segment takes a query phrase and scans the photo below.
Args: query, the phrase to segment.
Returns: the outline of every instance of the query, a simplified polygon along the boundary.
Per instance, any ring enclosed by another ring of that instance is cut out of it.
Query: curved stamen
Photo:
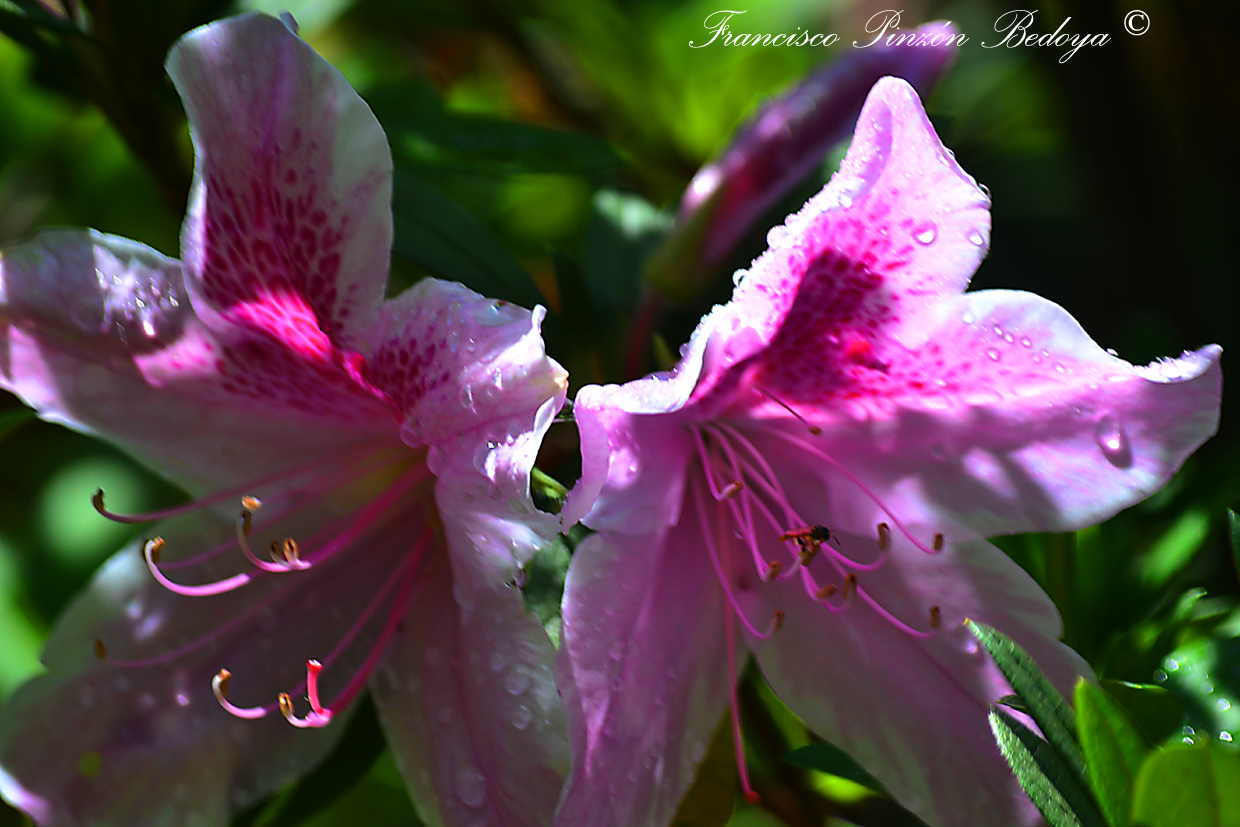
[[[236,535],[238,544],[249,562],[260,570],[275,573],[282,573],[291,571],[308,569],[310,565],[299,557],[281,562],[269,562],[261,559],[252,550],[247,539],[250,533],[252,516],[253,511],[246,509],[241,512],[236,524]]]
[[[264,717],[270,711],[265,707],[238,707],[227,700],[227,687],[232,674],[226,669],[222,669],[212,678],[212,686],[213,692],[218,702],[228,713],[240,718],[252,720]]]
[[[189,586],[175,583],[167,578],[160,570],[157,564],[164,542],[162,538],[157,537],[149,541],[144,541],[143,555],[149,570],[156,580],[168,590],[180,595],[194,597],[210,596],[225,593],[239,588],[250,582],[252,578],[249,573],[242,573],[208,584]]]
[[[772,631],[761,632],[751,623],[741,609],[733,591],[728,577],[724,569],[715,545],[714,534],[706,520],[706,502],[699,486],[693,485],[693,489],[699,523],[705,540],[709,556],[728,604],[741,622],[752,635],[760,639],[766,639],[770,637]]]
[[[930,548],[915,538],[891,509],[875,494],[841,464],[820,448],[805,442],[797,441],[790,435],[777,428],[768,428],[767,432],[793,444],[798,450],[809,451],[822,459],[841,473],[855,485],[888,516],[899,531],[917,548],[927,554],[935,554],[939,550]],[[727,423],[719,422],[717,426],[727,429],[746,445],[748,450],[757,457],[762,456],[749,441]]]
[[[372,445],[352,448],[338,454],[321,457],[310,463],[290,469],[267,475],[240,485],[226,489],[181,505],[155,511],[132,514],[124,514],[108,510],[104,503],[104,492],[100,487],[91,498],[92,504],[100,514],[111,521],[128,524],[135,524],[153,522],[189,513],[244,495],[250,491],[276,483],[289,481],[321,469],[336,457],[356,455],[355,464],[360,464],[380,457],[381,449],[376,450],[377,442]],[[290,492],[296,487],[290,487]]]

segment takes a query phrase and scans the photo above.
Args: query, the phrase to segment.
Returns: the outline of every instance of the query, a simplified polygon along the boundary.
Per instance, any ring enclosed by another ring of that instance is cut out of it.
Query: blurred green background
[[[545,334],[551,354],[571,370],[573,385],[630,378],[667,360],[710,304],[728,296],[731,273],[763,250],[765,231],[822,185],[843,150],[837,150],[738,245],[731,260],[686,297],[664,303],[649,341],[628,341],[647,298],[639,280],[640,265],[665,235],[683,187],[760,105],[845,50],[889,0],[750,0],[736,31],[837,31],[843,43],[833,48],[688,47],[720,0],[674,3],[667,0],[252,0],[236,4],[214,0],[0,1],[0,245],[47,225],[81,225],[125,235],[175,256],[192,156],[177,97],[162,73],[163,55],[180,32],[238,9],[293,12],[306,39],[343,72],[375,109],[389,134],[398,168],[392,293],[428,274],[458,279],[487,294],[551,308]],[[1060,48],[986,49],[1003,2],[904,3],[903,27],[946,17],[970,38],[926,107],[943,140],[994,197],[992,248],[972,285],[1033,290],[1067,307],[1098,342],[1137,364],[1212,342],[1237,348],[1240,201],[1240,6],[1231,2],[1139,0],[1151,23],[1142,37],[1124,33],[1129,1],[1036,3],[1039,33],[1070,17],[1068,33],[1110,33],[1111,41],[1060,62]],[[1049,591],[1064,615],[1067,639],[1103,677],[1165,685],[1183,700],[1185,717],[1174,739],[1212,739],[1226,747],[1240,732],[1240,588],[1226,514],[1240,499],[1236,389],[1228,386],[1220,432],[1163,492],[1103,525],[1069,535],[1014,536],[998,542]],[[127,534],[94,514],[88,498],[100,486],[122,510],[167,501],[177,493],[108,446],[35,420],[6,395],[0,410],[0,698],[38,670],[38,647],[60,609]],[[764,805],[734,809],[735,778],[725,739],[711,751],[680,825],[913,824],[914,818],[864,786],[784,760],[813,738],[751,673],[742,693],[749,758]],[[307,823],[401,825],[417,823],[390,758],[362,732],[360,754],[378,759],[357,785]],[[555,428],[539,464],[567,484],[576,476],[574,435]],[[298,823],[274,804],[243,823]],[[23,823],[17,812],[3,809],[0,825]]]

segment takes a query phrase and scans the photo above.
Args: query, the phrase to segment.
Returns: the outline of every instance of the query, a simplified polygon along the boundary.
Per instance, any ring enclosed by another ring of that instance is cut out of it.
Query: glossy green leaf
[[[1173,694],[1159,686],[1104,679],[1099,683],[1114,700],[1120,704],[1150,744],[1159,744],[1181,729],[1184,717],[1183,703]]]
[[[877,792],[886,793],[885,789],[880,782],[857,763],[852,757],[835,745],[824,742],[818,742],[796,749],[784,754],[784,760],[795,765],[843,778]]]
[[[1141,827],[1240,827],[1240,756],[1207,746],[1175,746],[1152,754],[1143,763],[1137,778],[1134,797],[1132,823]]]
[[[1120,705],[1102,689],[1081,677],[1075,689],[1074,698],[1081,747],[1086,760],[1089,784],[1107,822],[1113,827],[1128,827],[1133,785],[1148,749],[1141,736]]]
[[[296,827],[327,807],[361,780],[384,751],[386,744],[374,704],[366,693],[357,703],[339,743],[316,769],[266,802],[244,811],[233,820],[231,827]]]
[[[1064,760],[1058,752],[1008,713],[992,705],[989,720],[992,731],[1005,758],[1028,796],[1052,827],[1101,827],[1105,824],[1082,785],[1078,782],[1075,771]]]
[[[1046,678],[1034,660],[1018,645],[1005,635],[985,625],[967,621],[970,629],[990,655],[1049,742],[1062,757],[1080,782],[1084,783],[1086,772],[1085,763],[1076,735],[1076,716],[1072,709]]]
[[[523,267],[474,215],[428,183],[407,172],[398,171],[395,179],[393,206],[395,236],[393,250],[394,254],[428,271],[437,277],[460,282],[480,293],[530,308],[542,302],[541,294]]]
[[[1155,678],[1183,702],[1185,711],[1185,736],[1206,736],[1218,740],[1224,749],[1240,748],[1240,636],[1235,636],[1235,619],[1217,629],[1214,635],[1193,642],[1172,651],[1164,660]]]
[[[1229,538],[1231,547],[1236,564],[1237,573],[1240,573],[1240,517],[1233,509],[1228,509],[1228,522]]]

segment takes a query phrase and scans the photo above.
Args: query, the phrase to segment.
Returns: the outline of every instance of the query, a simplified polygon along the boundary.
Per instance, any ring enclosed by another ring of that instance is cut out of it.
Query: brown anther
[[[228,687],[231,676],[231,672],[227,669],[221,668],[216,676],[215,685],[218,690],[218,694],[222,697],[227,697]]]
[[[165,543],[162,537],[155,537],[147,543],[147,551],[150,561],[157,564],[160,561],[161,553]]]
[[[253,512],[261,509],[263,504],[259,498],[247,495],[241,498],[241,504],[243,509],[247,511]]]
[[[277,563],[281,561],[280,557],[281,553],[281,546],[279,542],[272,540],[269,546],[269,555],[272,561]]]
[[[849,572],[845,578],[843,589],[843,598],[846,600],[850,598],[857,588],[857,577],[855,573]]]
[[[775,610],[772,621],[772,633],[777,632],[781,629],[786,616],[784,611],[780,610]]]
[[[772,561],[768,561],[768,568],[764,579],[767,581],[772,581],[782,572],[782,563],[778,560],[774,560]]]
[[[817,436],[822,434],[822,428],[816,425],[810,425],[808,430],[811,435]]]
[[[833,584],[829,584],[818,589],[815,593],[815,598],[820,600],[825,599],[835,594],[839,589]]]
[[[941,624],[941,611],[939,606],[935,605],[930,607],[929,618],[929,622],[932,629],[938,629]]]
[[[289,537],[284,539],[281,550],[285,562],[291,564],[299,560],[299,550],[297,542],[293,538]]]
[[[936,533],[934,537],[933,544],[933,549],[936,551],[941,551],[944,546],[944,536],[940,533]]]
[[[107,649],[105,644],[102,639],[96,638],[93,645],[95,655],[101,660],[106,660],[107,656]]]
[[[889,550],[891,537],[889,525],[885,522],[880,522],[877,526],[878,544],[880,551],[885,553]]]
[[[727,485],[722,491],[720,497],[720,501],[730,499],[736,496],[744,487],[742,482],[738,480]]]
[[[240,516],[242,523],[242,527],[243,535],[248,538],[251,533],[253,512],[249,510],[243,510]]]
[[[102,513],[104,510],[104,491],[100,487],[91,498],[91,503],[96,510]]]
[[[292,719],[294,715],[291,699],[288,693],[282,691],[277,697],[279,709],[286,719]]]

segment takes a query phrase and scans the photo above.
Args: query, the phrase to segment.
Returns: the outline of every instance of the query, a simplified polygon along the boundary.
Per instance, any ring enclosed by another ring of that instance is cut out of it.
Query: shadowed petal
[[[171,50],[166,67],[184,101],[198,159],[183,235],[183,253],[197,312],[213,327],[230,323],[271,333],[310,358],[326,358],[332,349],[366,351],[386,283],[392,237],[391,200],[392,161],[386,138],[374,115],[339,72],[275,18],[255,13],[218,22],[189,33]]]
[[[576,549],[566,585],[562,640],[556,670],[569,716],[574,762],[557,822],[564,827],[658,827],[669,822],[694,779],[697,767],[728,703],[728,680],[724,645],[725,603],[716,576],[701,549],[696,520],[683,520],[681,525],[645,534],[600,533],[588,537]]]
[[[339,399],[323,393],[301,405],[280,405],[280,387],[298,379],[299,364],[289,362],[279,384],[239,384],[256,366],[246,360],[247,349],[226,346],[194,316],[185,296],[179,263],[135,242],[85,230],[49,230],[0,254],[0,386],[18,394],[46,419],[115,440],[175,480],[196,490],[233,483],[277,470],[309,451],[318,456],[391,434],[391,416],[386,407],[332,365],[319,375],[326,385],[342,391]],[[238,442],[247,445],[243,453],[233,449]]]
[[[295,730],[274,710],[276,693],[287,690],[304,710],[305,659],[326,659],[348,627],[339,618],[357,616],[398,566],[408,545],[406,539],[372,542],[366,552],[317,569],[267,577],[234,592],[209,598],[188,598],[171,593],[153,580],[135,544],[113,556],[59,621],[42,656],[50,672],[23,685],[6,704],[0,719],[0,790],[16,804],[35,796],[43,803],[30,810],[42,827],[177,823],[226,824],[230,813],[253,803],[304,773],[323,756],[345,727],[338,724],[321,730]],[[201,514],[161,525],[170,564],[234,533],[233,522]],[[334,697],[365,655],[372,630],[365,632],[324,669],[326,700]],[[212,694],[211,679],[223,667],[233,672],[228,698],[241,706],[270,704],[272,711],[263,720],[239,720],[225,712]],[[168,573],[181,581],[198,582],[237,572],[242,557],[234,549],[207,564]],[[324,519],[321,509],[281,527],[307,537]],[[95,640],[103,641],[109,661],[98,659]]]
[[[390,745],[424,822],[430,827],[471,827],[482,823],[496,827],[539,827],[550,823],[568,766],[562,708],[552,680],[551,663],[555,653],[538,619],[524,611],[519,591],[500,585],[479,596],[472,608],[465,609],[454,600],[452,577],[444,566],[424,585],[385,661],[370,683]]]
[[[987,725],[987,704],[1011,691],[962,623],[966,617],[1001,628],[1029,651],[1061,691],[1069,693],[1077,675],[1090,675],[1088,665],[1055,638],[1060,630],[1055,609],[1030,578],[998,549],[983,541],[953,543],[937,555],[928,555],[895,538],[888,565],[873,575],[859,574],[861,587],[910,626],[929,632],[928,608],[941,605],[941,626],[932,637],[921,639],[902,631],[855,595],[841,614],[813,603],[794,579],[773,584],[749,595],[752,606],[787,612],[782,629],[769,640],[753,642],[755,657],[772,688],[812,729],[853,756],[891,791],[897,800],[931,824],[953,827],[1041,823],[1000,754]],[[873,538],[844,533],[840,539],[845,551]]]

